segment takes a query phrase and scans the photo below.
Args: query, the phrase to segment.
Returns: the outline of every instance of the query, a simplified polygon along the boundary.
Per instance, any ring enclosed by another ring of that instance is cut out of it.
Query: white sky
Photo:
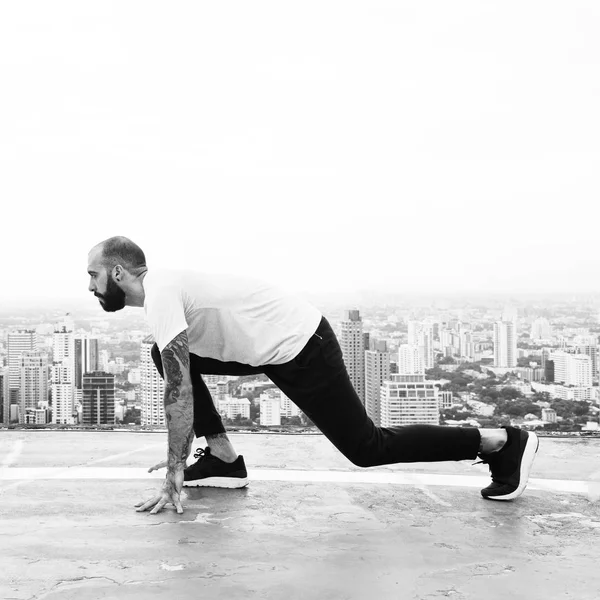
[[[249,273],[291,288],[318,292],[370,288],[415,291],[600,291],[597,273],[600,172],[600,4],[596,1],[526,2],[443,1],[283,2],[118,2],[3,2],[0,9],[0,250],[2,265],[0,299],[87,296],[86,254],[91,246],[110,235],[127,235],[144,248],[150,266],[173,264],[207,270]]]

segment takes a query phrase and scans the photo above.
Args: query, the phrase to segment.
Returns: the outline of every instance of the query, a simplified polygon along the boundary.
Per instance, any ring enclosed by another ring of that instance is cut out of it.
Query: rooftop
[[[0,436],[0,598],[38,600],[181,598],[193,593],[211,599],[422,599],[529,598],[558,598],[597,599],[600,582],[597,565],[600,554],[600,476],[596,474],[600,440],[543,438],[526,494],[514,502],[483,501],[478,490],[489,482],[487,467],[463,462],[403,464],[366,469],[356,468],[319,435],[230,434],[235,447],[246,458],[251,484],[243,490],[188,489],[183,500],[183,516],[168,508],[157,515],[135,512],[133,505],[157,491],[165,471],[149,474],[145,470],[165,457],[166,433],[19,431],[1,431]]]

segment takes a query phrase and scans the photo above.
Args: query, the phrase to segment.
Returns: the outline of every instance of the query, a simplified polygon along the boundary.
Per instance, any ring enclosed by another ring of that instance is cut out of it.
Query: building
[[[590,343],[583,345],[579,345],[576,349],[577,353],[586,355],[590,357],[591,363],[591,367],[592,377],[594,380],[598,378],[599,354],[599,349],[597,343]]]
[[[494,340],[494,365],[500,367],[515,367],[517,364],[517,339],[516,322],[513,320],[509,321],[497,321],[494,325],[494,330],[493,334]]]
[[[260,399],[260,407],[259,420],[261,426],[277,426],[281,425],[281,415],[280,400],[276,397],[261,394]]]
[[[423,369],[425,370],[433,368],[434,364],[434,345],[433,324],[414,321],[408,321],[408,345],[417,347],[420,355]]]
[[[541,415],[541,420],[550,423],[556,423],[557,421],[557,415],[555,410],[554,409],[546,408],[542,408]]]
[[[222,418],[233,420],[239,417],[243,419],[250,419],[250,400],[247,398],[237,398],[227,397],[219,400],[216,403],[217,408]]]
[[[154,343],[154,337],[148,336],[142,340],[140,348],[140,375],[141,397],[141,425],[148,425],[165,426],[164,400],[165,388],[164,381],[157,370],[152,359],[151,350]]]
[[[110,360],[110,355],[108,350],[104,349],[99,352],[99,369],[102,371],[108,372],[108,367]]]
[[[9,382],[9,371],[8,367],[0,367],[0,424],[8,425],[10,422],[10,405]]]
[[[70,383],[53,383],[51,388],[52,392],[52,424],[75,424],[77,419],[74,397],[74,386]]]
[[[141,383],[141,370],[137,368],[133,368],[129,370],[127,378],[129,383],[133,385],[140,385]]]
[[[29,424],[44,425],[48,423],[49,411],[46,409],[39,408],[34,410],[28,411],[23,417],[22,423]]]
[[[100,368],[98,346],[98,338],[87,334],[79,334],[74,337],[74,384],[77,389],[82,389],[83,385],[83,374],[98,371]]]
[[[75,390],[75,367],[76,363],[74,334],[68,323],[59,324],[55,327],[53,337],[53,357],[51,390],[52,400],[52,424],[72,424],[76,423]]]
[[[415,424],[426,424],[439,425],[439,404],[436,385],[431,381],[426,381],[424,375],[391,375],[391,380],[384,382],[381,388],[381,426],[388,427]]]
[[[275,398],[275,399],[279,400],[280,406],[280,416],[283,418],[290,418],[300,416],[301,412],[298,406],[291,401],[289,397],[284,394],[279,388],[270,388],[261,393],[259,400],[265,397]]]
[[[358,310],[347,310],[345,313],[345,319],[340,322],[341,332],[339,341],[343,355],[343,359],[352,384],[360,399],[364,405],[365,399],[365,369],[364,365],[365,355],[363,328],[363,324]]]
[[[19,422],[25,422],[25,415],[39,408],[40,404],[48,401],[48,383],[49,379],[48,356],[40,352],[25,352],[20,355],[20,374],[19,397]]]
[[[532,324],[531,329],[530,336],[532,340],[548,340],[552,338],[552,328],[549,320],[543,317],[541,317],[534,320]]]
[[[82,423],[90,425],[93,424],[115,424],[115,380],[114,375],[101,371],[97,371],[83,375],[83,400]]]
[[[589,401],[594,399],[594,390],[595,388],[587,386],[572,386],[554,385],[554,397],[564,400],[581,401]]]
[[[442,391],[438,390],[437,394],[438,396],[438,405],[440,410],[450,408],[452,407],[454,403],[453,399],[453,395],[451,391]]]
[[[474,361],[475,351],[475,346],[473,340],[473,335],[472,331],[466,330],[462,330],[459,335],[459,355],[464,358],[470,362]]]
[[[7,337],[9,377],[9,389],[11,393],[11,403],[16,403],[21,382],[21,357],[24,352],[36,352],[38,349],[38,337],[36,331],[32,330],[18,330],[9,332]]]
[[[385,341],[372,340],[372,349],[365,351],[365,406],[367,413],[376,425],[380,427],[380,388],[384,381],[390,379],[390,354]]]
[[[422,353],[417,345],[403,344],[399,346],[398,353],[398,374],[406,375],[413,374],[424,374],[424,367],[422,359]]]
[[[555,351],[550,354],[550,359],[554,364],[554,382],[567,386],[588,387],[592,387],[592,360],[590,356],[583,354],[573,354],[562,351]]]

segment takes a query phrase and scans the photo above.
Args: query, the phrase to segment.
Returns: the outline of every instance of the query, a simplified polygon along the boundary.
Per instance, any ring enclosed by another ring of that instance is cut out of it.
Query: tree
[[[134,408],[129,408],[124,414],[123,423],[133,423],[137,425],[141,424],[141,410]]]
[[[513,400],[517,398],[521,398],[523,396],[521,392],[517,389],[513,387],[509,386],[500,390],[500,395],[504,398]]]
[[[584,416],[588,416],[590,407],[586,401],[574,401],[573,404],[573,411],[575,415],[579,417]]]
[[[438,364],[456,364],[456,362],[453,358],[449,356],[445,356],[438,361]]]
[[[535,392],[532,397],[532,401],[535,402],[546,402],[550,403],[551,401],[551,397],[549,393],[547,392]]]

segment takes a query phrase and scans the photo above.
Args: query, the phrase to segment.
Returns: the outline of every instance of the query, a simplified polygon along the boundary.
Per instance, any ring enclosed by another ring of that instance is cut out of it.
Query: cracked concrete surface
[[[158,480],[27,480],[16,488],[0,477],[0,598],[24,600],[150,599],[194,594],[202,598],[321,599],[439,599],[570,598],[583,600],[600,598],[600,505],[579,494],[527,490],[519,500],[509,503],[484,501],[473,488],[423,486],[328,482],[252,481],[247,489],[237,490],[190,488],[185,495],[183,516],[170,509],[156,515],[135,512],[133,504],[156,490]],[[49,466],[83,465],[102,460],[102,465],[147,468],[164,454],[165,435],[155,434],[0,432],[0,457],[6,456],[20,439],[22,448],[4,469]],[[323,437],[232,436],[235,446],[245,455],[248,467],[274,468],[285,463],[289,468],[355,470]],[[555,479],[565,476],[582,481],[592,470],[590,462],[597,459],[600,442],[543,439],[533,477]],[[477,469],[467,463],[405,464],[381,469],[463,475]]]

